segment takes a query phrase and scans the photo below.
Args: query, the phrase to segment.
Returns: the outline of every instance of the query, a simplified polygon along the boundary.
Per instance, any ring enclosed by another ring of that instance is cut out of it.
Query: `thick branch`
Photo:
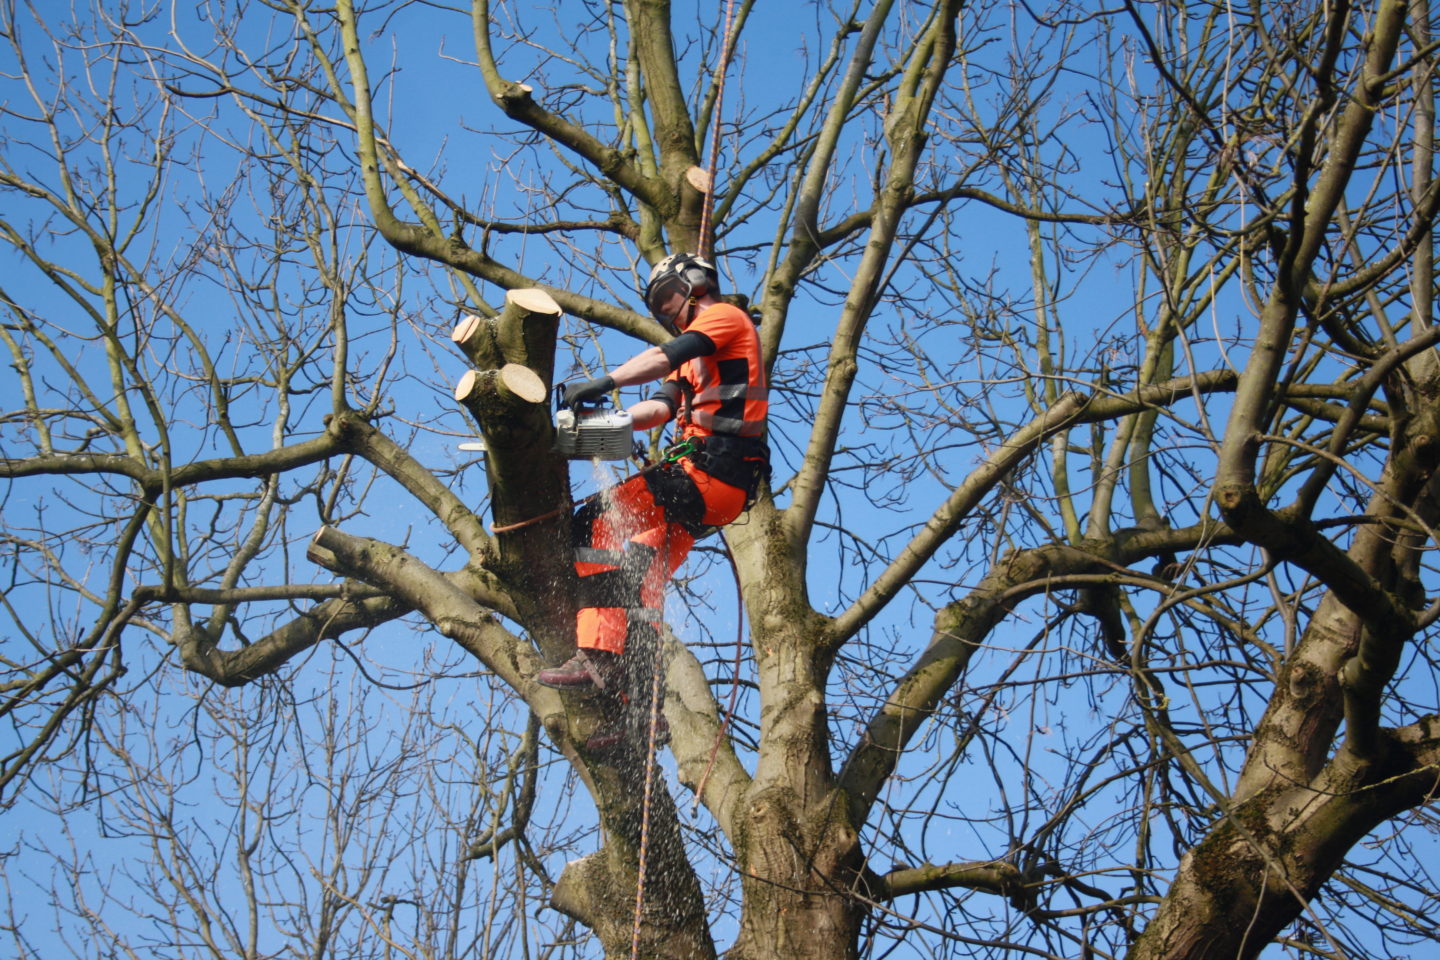
[[[1050,437],[1068,428],[1085,405],[1085,397],[1077,392],[1069,392],[1062,396],[1052,409],[1014,433],[959,485],[865,593],[830,625],[830,644],[837,646],[845,642],[874,617],[908,583],[915,574],[955,532],[973,507],[1041,444]]]
[[[370,628],[405,615],[411,608],[392,596],[373,596],[357,600],[339,598],[321,603],[255,642],[233,651],[220,650],[202,630],[192,629],[177,633],[174,639],[185,668],[224,686],[241,686],[274,672],[295,656],[325,639],[334,639],[352,631]]]
[[[479,68],[491,98],[507,116],[528,126],[589,162],[607,179],[620,186],[643,202],[658,208],[664,208],[667,195],[662,185],[645,177],[629,163],[622,151],[601,142],[580,127],[538,105],[531,95],[534,90],[528,85],[503,79],[492,51],[490,40],[490,5],[488,0],[477,0],[472,6],[472,21]]]
[[[900,223],[914,196],[914,175],[923,149],[931,105],[948,68],[954,40],[954,20],[959,8],[958,0],[950,0],[937,6],[924,38],[911,53],[905,78],[885,119],[885,133],[893,158],[875,202],[876,215],[832,339],[825,380],[803,465],[792,482],[792,503],[785,517],[786,536],[794,545],[805,541],[814,522],[849,403],[850,392],[858,370],[857,357],[863,333],[884,285]],[[881,2],[871,16],[878,17],[889,5]],[[847,76],[847,85],[858,80]]]
[[[892,871],[874,881],[874,897],[885,902],[911,894],[937,890],[960,888],[992,892],[1018,902],[1026,896],[1024,879],[1019,869],[1012,864],[1001,861],[979,861],[903,868]]]
[[[522,695],[541,718],[562,711],[558,694],[532,683],[530,679],[541,665],[536,651],[510,634],[489,611],[458,585],[453,577],[439,573],[400,548],[371,539],[354,537],[329,526],[317,531],[306,554],[310,560],[338,574],[348,576],[383,589],[398,601],[422,613],[441,632],[478,658],[504,682]]]
[[[733,844],[739,841],[738,807],[752,779],[738,760],[728,737],[722,736],[720,713],[702,666],[688,648],[672,641],[666,643],[667,683],[666,714],[672,729],[672,752],[675,756],[680,782],[699,794],[699,798]]]
[[[1312,192],[1298,191],[1295,203],[1299,209],[1280,259],[1278,278],[1261,313],[1259,329],[1239,385],[1219,456],[1216,490],[1223,511],[1226,503],[1243,504],[1253,499],[1254,467],[1264,423],[1270,418],[1275,389],[1288,353],[1295,320],[1315,259],[1328,237],[1328,227],[1346,189],[1375,118],[1384,75],[1393,59],[1407,4],[1401,0],[1382,0],[1377,11],[1359,82],[1351,92]],[[1311,145],[1303,140],[1295,155],[1307,161]],[[1226,515],[1227,522],[1236,526],[1241,517]]]
[[[922,530],[853,605],[832,622],[828,631],[833,645],[843,644],[875,616],[954,533],[976,503],[1043,442],[1075,424],[1103,422],[1137,412],[1167,406],[1188,395],[1221,392],[1235,388],[1236,374],[1222,369],[1146,386],[1127,395],[1087,398],[1073,391],[1062,396],[1052,409],[1011,435],[982,465],[973,470],[925,524]]]
[[[165,471],[148,467],[141,461],[130,456],[91,454],[60,455],[0,460],[0,477],[14,478],[49,475],[110,474],[126,476],[145,489],[158,489],[167,482],[171,489],[216,480],[262,477],[285,472],[323,460],[345,451],[338,435],[331,431],[313,439],[251,455],[203,460],[171,466]]]
[[[883,706],[876,713],[839,774],[839,782],[850,803],[852,822],[862,823],[910,739],[960,677],[985,637],[1024,597],[1045,591],[1047,577],[1107,569],[1097,556],[1068,546],[1054,545],[1009,555],[963,598],[948,605],[937,614],[929,645],[913,666],[899,679]],[[1015,589],[1022,584],[1031,584],[1028,592]]]
[[[356,416],[332,418],[332,427],[344,437],[347,449],[379,468],[402,486],[440,520],[455,539],[472,556],[480,556],[489,549],[490,541],[481,521],[470,508],[430,471],[384,433]]]

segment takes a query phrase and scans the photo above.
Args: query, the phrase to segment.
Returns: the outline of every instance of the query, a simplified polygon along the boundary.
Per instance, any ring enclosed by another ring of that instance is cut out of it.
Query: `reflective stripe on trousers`
[[[574,518],[575,569],[581,579],[582,605],[576,616],[576,646],[624,653],[632,609],[637,619],[660,622],[666,583],[686,557],[700,529],[729,523],[745,508],[746,492],[705,474],[686,460],[631,478],[590,501]]]

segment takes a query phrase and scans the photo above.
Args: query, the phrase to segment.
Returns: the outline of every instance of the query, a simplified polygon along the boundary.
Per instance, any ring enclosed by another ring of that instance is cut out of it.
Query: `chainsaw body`
[[[558,410],[555,417],[556,451],[568,459],[587,460],[623,460],[630,456],[633,444],[633,422],[630,413],[607,406],[587,406],[576,409],[565,408]]]

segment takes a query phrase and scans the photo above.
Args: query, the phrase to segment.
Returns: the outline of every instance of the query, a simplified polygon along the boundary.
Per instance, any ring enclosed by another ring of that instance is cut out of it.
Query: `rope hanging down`
[[[632,933],[631,960],[639,960],[648,854],[650,817],[660,714],[660,697],[663,667],[663,641],[657,630],[651,676],[648,734],[642,804],[642,819],[637,868],[637,884]],[[731,32],[734,0],[727,0],[725,14],[720,62],[716,75],[716,88],[709,162],[709,181],[704,196],[699,234],[699,255],[708,261],[713,258],[713,228],[712,223],[715,189],[715,173],[718,161],[721,116],[726,70],[731,51]]]
[[[719,65],[716,74],[716,94],[712,117],[712,131],[707,169],[709,183],[704,195],[699,232],[699,255],[704,259],[713,261],[714,238],[712,221],[717,173],[723,99],[726,73],[731,54],[732,44],[731,30],[734,0],[727,0],[725,14],[722,48]]]
[[[648,709],[648,735],[642,803],[642,816],[637,868],[637,886],[633,919],[631,953],[632,960],[638,960],[643,917],[644,894],[647,868],[651,811],[656,763],[664,657],[663,652],[663,638],[657,629],[655,635],[650,680],[650,695]],[[665,553],[669,553],[669,528],[667,525],[665,536]]]

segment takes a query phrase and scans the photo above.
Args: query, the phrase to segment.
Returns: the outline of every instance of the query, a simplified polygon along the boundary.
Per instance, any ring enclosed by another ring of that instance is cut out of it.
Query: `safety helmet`
[[[689,305],[698,297],[718,294],[718,271],[709,261],[691,253],[676,253],[665,258],[653,266],[644,294],[647,305],[655,319],[674,335],[678,335],[682,327],[681,316],[688,313]],[[683,325],[689,325],[687,315]]]

